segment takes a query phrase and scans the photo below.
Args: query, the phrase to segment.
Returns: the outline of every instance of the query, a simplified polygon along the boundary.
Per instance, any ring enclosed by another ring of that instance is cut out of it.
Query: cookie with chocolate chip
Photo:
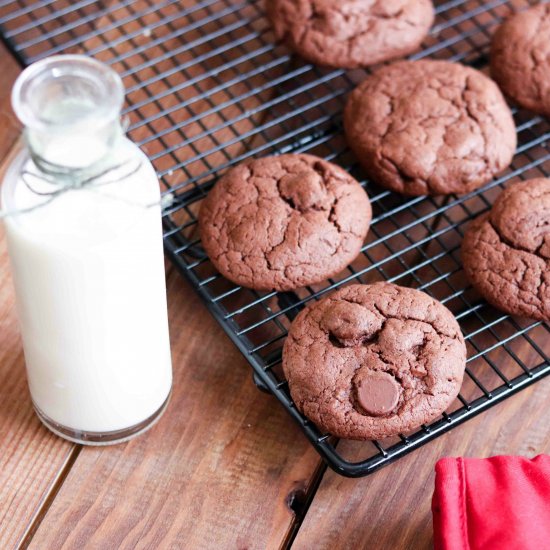
[[[227,278],[240,285],[254,289],[285,291],[320,282],[342,271],[359,254],[370,224],[372,212],[369,200],[361,185],[343,169],[318,157],[300,154],[290,154],[246,161],[224,174],[203,202],[199,217],[202,244],[215,267]]]
[[[538,178],[514,184],[500,194],[490,211],[473,221],[466,230],[461,249],[464,270],[472,284],[489,303],[507,313],[539,320],[550,321],[550,179]]]
[[[433,60],[398,62],[384,67],[370,76],[351,93],[344,110],[344,127],[348,143],[367,173],[376,184],[406,195],[437,195],[469,192],[486,183],[510,164],[516,147],[516,131],[511,112],[496,84],[477,70],[460,64]]]
[[[390,1],[370,0],[267,0],[266,7],[277,39],[283,40],[295,51],[304,58],[314,63],[333,67],[348,68],[364,67],[406,55],[418,49],[433,23],[434,17],[434,9],[431,0],[394,0]]]
[[[491,42],[490,62],[491,74],[506,95],[510,97],[520,106],[543,115],[550,115],[550,4],[542,3],[529,9],[517,13],[508,18],[497,30]]]
[[[340,289],[301,312],[292,324],[283,348],[283,367],[293,399],[299,410],[323,430],[339,437],[353,439],[379,439],[410,431],[433,420],[443,412],[457,396],[461,386],[465,368],[466,352],[464,340],[457,322],[451,312],[439,302],[420,291],[387,283],[378,283],[370,285],[351,285]]]

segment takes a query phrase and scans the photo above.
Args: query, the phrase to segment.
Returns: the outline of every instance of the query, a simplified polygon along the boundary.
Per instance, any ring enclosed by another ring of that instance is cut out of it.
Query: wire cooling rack
[[[126,113],[131,117],[130,137],[146,151],[156,167],[165,193],[172,193],[175,201],[165,214],[165,246],[169,258],[194,287],[217,320],[250,363],[258,386],[274,395],[297,422],[318,452],[333,469],[347,476],[364,476],[422,445],[550,373],[548,325],[507,317],[487,305],[466,283],[458,254],[464,227],[470,219],[487,210],[502,187],[521,179],[548,176],[550,127],[545,120],[521,111],[514,112],[520,141],[513,164],[507,172],[478,191],[465,196],[404,198],[368,183],[342,138],[341,116],[346,95],[366,72],[322,69],[298,59],[284,46],[275,44],[261,3],[253,0],[122,0],[117,2],[84,0],[0,0],[1,38],[22,65],[56,53],[85,52],[113,66],[123,77],[127,91]],[[460,396],[443,416],[414,433],[389,440],[357,443],[345,457],[334,438],[320,431],[294,407],[280,367],[281,349],[290,322],[305,304],[351,281],[367,283],[387,280],[421,289],[443,302],[456,316],[466,337],[468,352],[467,372]],[[196,226],[198,206],[221,173],[246,158],[286,152],[310,152],[342,165],[364,184],[373,204],[374,220],[360,257],[342,273],[322,284],[289,293],[257,292],[232,285],[215,271],[202,250]],[[413,58],[429,57],[457,61],[486,70],[490,36],[501,20],[515,9],[527,8],[529,1],[436,1],[437,20],[423,47]]]

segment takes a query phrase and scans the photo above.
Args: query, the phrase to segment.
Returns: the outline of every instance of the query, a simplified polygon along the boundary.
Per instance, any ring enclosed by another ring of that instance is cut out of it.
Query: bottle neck
[[[98,171],[107,162],[123,133],[120,122],[120,111],[123,99],[123,88],[121,80],[111,68],[89,57],[74,55],[63,55],[44,59],[25,69],[16,82],[12,94],[12,101],[15,112],[25,127],[25,135],[31,156],[39,170],[53,177],[49,179],[67,176],[84,178],[93,171]]]
[[[30,155],[38,170],[54,178],[73,178],[82,179],[101,172],[107,164],[112,164],[116,149],[123,135],[123,128],[117,119],[101,128],[90,129],[85,126],[81,128],[75,128],[59,129],[53,132],[30,128],[25,128],[25,136]]]

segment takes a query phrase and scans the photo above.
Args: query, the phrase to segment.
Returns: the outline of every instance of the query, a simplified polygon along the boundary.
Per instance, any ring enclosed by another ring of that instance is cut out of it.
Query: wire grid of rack
[[[521,111],[514,111],[520,143],[511,169],[481,189],[465,196],[404,198],[366,181],[342,137],[341,113],[347,93],[365,77],[366,70],[343,71],[315,67],[292,55],[284,45],[275,44],[261,2],[233,0],[121,0],[117,2],[84,0],[0,0],[0,25],[2,40],[23,65],[56,53],[85,52],[113,66],[122,76],[126,86],[130,137],[148,153],[159,174],[164,193],[172,193],[174,201],[164,214],[166,254],[187,278],[223,328],[252,365],[257,385],[275,396],[297,422],[318,452],[333,469],[347,476],[364,476],[400,457],[550,373],[548,325],[508,317],[486,305],[466,283],[459,258],[459,247],[466,222],[488,209],[502,187],[517,180],[548,175],[550,127],[545,120]],[[346,445],[347,456],[332,436],[321,432],[294,407],[280,367],[281,349],[290,322],[306,303],[345,283],[387,280],[421,289],[445,303],[458,318],[468,345],[467,372],[461,393],[450,409],[434,422],[412,433],[387,440]],[[360,257],[338,276],[322,284],[288,293],[259,292],[235,286],[217,274],[202,250],[196,227],[198,206],[221,173],[246,158],[285,152],[310,152],[342,165],[364,184],[373,204],[374,219]],[[430,57],[462,62],[486,71],[489,41],[495,26],[514,9],[528,7],[530,1],[435,1],[437,16],[433,29],[415,58]]]

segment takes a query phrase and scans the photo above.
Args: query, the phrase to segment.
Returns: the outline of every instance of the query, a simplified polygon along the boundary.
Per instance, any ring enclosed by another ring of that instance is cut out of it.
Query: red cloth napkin
[[[434,550],[541,550],[550,549],[550,456],[540,455],[532,459],[513,456],[498,456],[486,459],[458,458],[442,458],[436,465],[436,476],[432,507],[434,523]]]

